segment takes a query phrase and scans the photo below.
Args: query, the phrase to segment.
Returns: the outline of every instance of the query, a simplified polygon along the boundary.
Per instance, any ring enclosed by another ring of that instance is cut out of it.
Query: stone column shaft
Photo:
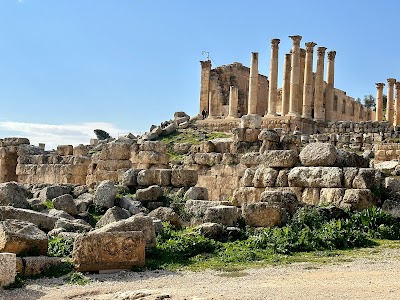
[[[218,114],[217,103],[214,102],[217,100],[215,96],[215,91],[210,91],[209,94],[209,103],[208,118],[213,119],[218,118]]]
[[[395,107],[396,107],[395,112],[394,125],[396,126],[400,126],[400,82],[396,82],[395,85],[396,92]]]
[[[203,110],[209,111],[209,102],[210,82],[211,63],[210,59],[206,61],[200,61],[201,65],[201,78],[200,99],[200,111],[199,109],[200,116]]]
[[[230,86],[229,103],[229,113],[228,118],[237,118],[238,112],[238,87],[234,86]]]
[[[317,50],[318,57],[317,62],[316,77],[315,82],[315,86],[314,109],[314,119],[317,120],[321,121],[325,121],[325,115],[323,103],[324,85],[323,74],[324,76],[324,59],[326,48],[327,47],[318,47]]]
[[[394,104],[393,106],[394,98],[394,85],[396,81],[396,79],[392,78],[388,78],[390,79],[387,79],[388,84],[387,93],[387,97],[386,116],[386,120],[391,124],[395,123],[394,122]]]
[[[268,110],[267,115],[270,116],[275,116],[277,115],[276,111],[277,101],[277,91],[278,87],[277,83],[278,75],[278,60],[279,46],[280,40],[278,39],[272,39],[271,42],[271,51],[270,70],[269,87],[268,106]]]
[[[327,76],[326,99],[325,109],[326,111],[325,116],[327,121],[333,121],[333,116],[334,88],[334,65],[336,53],[336,51],[329,51],[328,54],[327,72]]]
[[[377,92],[376,101],[376,121],[382,121],[383,117],[383,89],[385,85],[384,83],[376,83]]]
[[[288,115],[293,116],[299,116],[298,106],[298,102],[301,101],[300,90],[300,42],[302,37],[298,35],[294,36],[290,36],[293,42],[291,58],[291,63],[290,86],[290,96],[289,111]]]
[[[305,71],[305,75],[303,91],[303,102],[302,117],[312,119],[312,111],[313,89],[313,53],[316,43],[312,42],[307,42],[309,43],[305,43],[306,48]]]
[[[291,62],[291,54],[285,54],[284,61],[283,73],[282,92],[282,97],[281,111],[282,109],[281,115],[283,116],[287,115],[289,110],[290,90],[290,82]]]
[[[303,96],[304,90],[305,70],[305,66],[306,54],[306,50],[302,48],[300,50],[300,84],[299,82],[300,89],[299,93],[300,97],[300,101],[298,101],[298,109],[299,115],[302,115],[303,107]]]
[[[249,84],[248,105],[248,114],[257,114],[258,91],[258,53],[256,52],[252,52],[251,55],[251,62],[250,73]]]

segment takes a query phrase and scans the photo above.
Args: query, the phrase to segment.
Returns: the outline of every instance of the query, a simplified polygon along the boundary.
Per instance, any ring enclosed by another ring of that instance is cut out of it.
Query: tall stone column
[[[217,99],[215,96],[215,91],[210,91],[209,94],[209,103],[208,108],[209,106],[208,114],[208,118],[213,119],[219,118],[218,117],[218,104],[216,103]]]
[[[289,110],[290,92],[290,83],[291,63],[291,54],[285,54],[284,61],[283,73],[282,92],[282,97],[281,111],[282,109],[281,115],[283,116],[287,115]]]
[[[202,110],[209,111],[209,102],[210,82],[211,63],[210,59],[206,61],[200,61],[201,65],[201,78],[200,99],[200,108],[199,112],[201,116]]]
[[[306,50],[302,48],[300,48],[300,90],[299,94],[300,96],[300,100],[298,103],[298,109],[299,115],[302,115],[303,103],[304,82],[305,78],[305,66],[306,54]]]
[[[385,85],[384,83],[376,83],[377,92],[376,101],[376,121],[382,121],[383,117],[383,89]]]
[[[314,110],[314,119],[317,120],[321,121],[325,121],[325,115],[323,103],[324,89],[324,82],[323,78],[324,72],[324,59],[325,55],[326,47],[318,47],[317,50],[317,64],[315,84]]]
[[[234,86],[230,86],[229,103],[229,114],[227,118],[237,118],[238,112],[238,87]]]
[[[306,48],[305,69],[305,75],[303,91],[303,102],[302,117],[310,119],[312,118],[312,111],[313,89],[313,53],[316,43],[312,42],[305,43]]]
[[[277,115],[276,111],[277,101],[277,92],[278,84],[277,86],[278,70],[278,56],[280,39],[272,39],[271,42],[271,51],[270,70],[269,87],[268,106],[268,110],[267,115],[270,116],[275,116]]]
[[[325,116],[327,121],[332,121],[333,119],[333,113],[334,91],[334,64],[336,53],[336,51],[329,51],[327,54],[328,58],[327,67],[327,75],[326,80],[327,84],[326,89],[326,102],[325,107],[326,111]]]
[[[393,106],[394,98],[394,85],[396,81],[396,79],[392,78],[388,78],[387,80],[388,84],[387,93],[387,97],[386,116],[386,120],[391,124],[395,123],[394,122],[394,104]]]
[[[290,96],[289,111],[288,115],[293,116],[299,116],[298,106],[298,102],[301,101],[300,88],[300,42],[302,37],[298,35],[293,36],[289,36],[293,42],[291,58],[291,63],[290,86]]]
[[[396,94],[395,105],[396,109],[395,114],[395,118],[394,125],[396,126],[400,126],[400,82],[396,82],[395,84]]]
[[[249,84],[248,105],[248,114],[257,114],[258,91],[258,53],[256,52],[252,52],[251,55],[251,62],[250,73]]]

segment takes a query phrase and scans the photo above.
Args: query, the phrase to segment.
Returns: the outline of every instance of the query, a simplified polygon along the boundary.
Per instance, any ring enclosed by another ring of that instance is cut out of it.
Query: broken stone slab
[[[347,189],[343,197],[343,201],[341,203],[341,207],[344,208],[351,208],[357,210],[362,210],[370,207],[375,206],[378,204],[377,198],[372,194],[371,190],[367,189]]]
[[[103,270],[126,269],[131,269],[134,267],[143,267],[145,263],[145,239],[142,231],[113,232],[98,232],[94,231],[90,233],[80,235],[75,239],[72,256],[73,263],[76,270],[82,272],[90,272]]]
[[[341,169],[337,167],[296,167],[291,169],[288,175],[288,182],[290,187],[309,187],[314,188],[337,187],[342,187],[342,181],[343,173]]]
[[[117,190],[114,184],[111,180],[103,180],[99,185],[96,190],[94,194],[94,204],[104,208],[110,208],[114,206],[115,197],[117,193]]]
[[[48,241],[47,234],[42,231],[34,224],[27,222],[13,219],[9,219],[4,221],[0,221],[0,252],[7,252],[14,253],[20,255],[24,255],[28,254],[35,255],[47,255],[48,247]]]
[[[16,274],[16,254],[14,253],[0,253],[0,287],[4,287],[14,282]]]
[[[374,168],[381,171],[383,174],[390,175],[395,175],[395,172],[396,168],[399,164],[399,162],[397,161],[391,160],[393,161],[385,161],[374,165]]]
[[[138,189],[136,192],[136,198],[137,200],[142,202],[151,201],[155,201],[159,198],[163,196],[163,191],[161,187],[157,185],[153,185],[143,189]]]
[[[31,257],[23,257],[22,259],[23,265],[23,269],[21,275],[26,276],[32,276],[44,274],[51,266],[56,266],[62,264],[62,259],[58,257],[38,256],[33,256]]]
[[[153,220],[151,217],[140,215],[135,215],[127,219],[111,223],[91,232],[103,233],[101,232],[114,232],[137,231],[142,231],[146,242],[146,247],[150,248],[155,246],[156,242],[156,238]]]
[[[105,213],[96,224],[96,228],[100,228],[108,224],[122,220],[129,218],[131,215],[128,210],[116,206],[107,210]]]
[[[356,189],[368,189],[379,190],[381,185],[381,173],[380,171],[373,168],[360,168],[357,174],[354,178],[352,183],[352,187]]]
[[[90,224],[85,221],[81,219],[70,220],[62,218],[61,218],[56,221],[54,228],[56,229],[59,228],[63,228],[65,231],[70,232],[87,232],[93,229]]]
[[[208,200],[208,189],[204,187],[191,187],[185,192],[184,197],[184,199],[201,200]]]
[[[239,216],[238,208],[235,206],[222,205],[218,205],[218,206],[209,207],[205,212],[204,217],[204,221],[206,222],[217,223],[222,224],[226,226],[233,226],[237,223]]]
[[[54,185],[43,188],[40,192],[39,197],[43,202],[45,202],[48,200],[51,200],[57,197],[65,194],[69,194],[72,192],[72,188],[71,186],[63,185]]]
[[[183,222],[180,217],[172,208],[168,207],[160,207],[150,212],[148,215],[150,217],[161,220],[163,222],[168,222],[172,225],[177,228],[181,228],[183,223]]]
[[[72,195],[68,194],[67,194],[54,198],[52,201],[53,204],[55,209],[61,210],[73,216],[76,216],[78,213],[78,211],[74,200]]]
[[[47,232],[53,229],[58,219],[57,217],[47,215],[43,213],[38,212],[26,209],[15,208],[10,206],[0,206],[0,220],[5,221],[3,220],[10,219],[16,219],[22,221],[30,222],[34,224],[46,232]]]

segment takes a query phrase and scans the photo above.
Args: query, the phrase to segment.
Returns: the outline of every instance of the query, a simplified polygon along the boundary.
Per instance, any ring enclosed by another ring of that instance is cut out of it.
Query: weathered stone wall
[[[391,143],[389,144],[384,144],[376,145],[375,148],[375,156],[374,158],[375,164],[385,161],[395,160],[399,160],[400,158],[400,144],[398,143]]]

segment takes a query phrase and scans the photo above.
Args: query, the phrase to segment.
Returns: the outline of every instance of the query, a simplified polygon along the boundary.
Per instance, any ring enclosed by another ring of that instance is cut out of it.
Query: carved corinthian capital
[[[330,51],[326,54],[328,55],[328,59],[330,60],[334,60],[336,55],[336,51]]]
[[[379,89],[383,89],[383,88],[385,85],[385,83],[376,83],[376,88]]]
[[[306,49],[306,51],[309,53],[313,53],[314,49],[314,48],[317,44],[313,42],[307,42],[305,43]]]
[[[280,39],[271,39],[271,47],[273,48],[278,47],[279,43],[280,43]]]
[[[293,42],[293,45],[295,45],[299,46],[300,44],[300,42],[302,38],[303,37],[299,35],[295,35],[293,36],[289,36],[289,38],[291,38]]]
[[[400,90],[400,82],[396,82],[395,85],[396,90]]]
[[[388,78],[387,81],[389,85],[394,85],[396,83],[396,79],[394,78]]]
[[[325,54],[327,48],[325,47],[318,47],[317,49],[317,53],[319,57],[323,57]]]

